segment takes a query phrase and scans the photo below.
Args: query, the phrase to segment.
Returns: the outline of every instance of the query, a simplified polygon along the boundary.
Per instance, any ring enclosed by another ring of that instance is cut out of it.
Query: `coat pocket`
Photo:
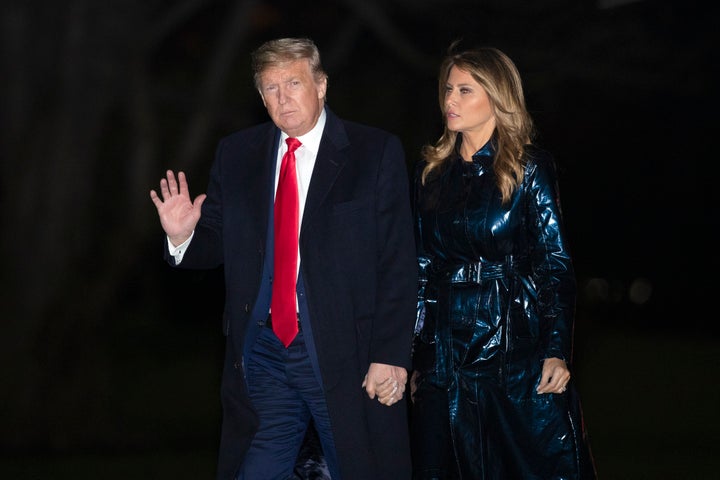
[[[449,289],[448,303],[449,325],[454,329],[470,329],[475,327],[479,312],[480,286],[476,284],[459,284],[451,285]]]

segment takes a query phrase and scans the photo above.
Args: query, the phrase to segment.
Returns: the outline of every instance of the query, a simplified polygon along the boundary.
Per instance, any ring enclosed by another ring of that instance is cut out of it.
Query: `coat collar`
[[[343,123],[326,105],[327,120],[318,152],[303,215],[303,225],[309,224],[335,182],[339,173],[348,160],[348,150],[351,145]]]

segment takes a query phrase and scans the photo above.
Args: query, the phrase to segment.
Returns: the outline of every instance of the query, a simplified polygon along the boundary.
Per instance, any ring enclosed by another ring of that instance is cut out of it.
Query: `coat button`
[[[239,362],[235,362],[233,365],[234,369],[239,370],[241,367],[241,363]]]
[[[247,314],[250,310],[249,304],[246,303],[244,306],[244,309]]]

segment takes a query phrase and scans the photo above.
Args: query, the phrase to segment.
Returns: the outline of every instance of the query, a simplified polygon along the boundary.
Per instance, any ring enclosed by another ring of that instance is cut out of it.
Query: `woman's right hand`
[[[417,370],[413,370],[410,380],[410,398],[414,403],[414,399],[415,393],[417,389],[417,378],[419,374]]]

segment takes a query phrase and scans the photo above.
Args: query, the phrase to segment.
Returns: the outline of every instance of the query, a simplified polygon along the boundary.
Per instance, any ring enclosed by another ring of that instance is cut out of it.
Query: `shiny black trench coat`
[[[414,343],[414,368],[420,373],[412,417],[414,449],[415,478],[442,478],[441,470],[433,469],[433,462],[447,463],[458,479],[591,479],[596,477],[584,427],[580,403],[572,382],[564,394],[537,394],[535,390],[540,379],[543,359],[556,356],[571,363],[576,284],[572,262],[565,241],[553,161],[549,154],[531,146],[523,181],[507,205],[502,205],[492,166],[494,151],[491,141],[474,156],[472,163],[463,161],[459,155],[424,185],[419,184],[423,163],[418,165],[415,189],[416,238],[421,276],[418,299],[418,321]]]

